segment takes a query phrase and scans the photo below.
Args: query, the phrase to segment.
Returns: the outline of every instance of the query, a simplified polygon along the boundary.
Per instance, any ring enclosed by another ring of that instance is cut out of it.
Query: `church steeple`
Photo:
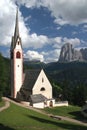
[[[12,38],[11,46],[10,50],[11,64],[11,95],[13,98],[17,98],[17,94],[19,91],[22,85],[23,79],[23,53],[21,39],[19,33],[19,28],[18,13],[18,9],[17,7],[16,18],[15,25],[14,36]]]
[[[18,9],[17,7],[16,17],[15,30],[14,35],[15,41],[19,36],[19,30],[18,17]]]
[[[17,9],[16,16],[15,27],[14,36],[12,38],[11,46],[11,50],[13,50],[16,46],[18,42],[22,48],[21,39],[19,33],[19,26],[18,13],[18,7]]]

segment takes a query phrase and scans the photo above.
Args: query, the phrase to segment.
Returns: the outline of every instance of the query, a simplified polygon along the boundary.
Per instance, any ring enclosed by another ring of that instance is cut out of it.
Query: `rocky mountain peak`
[[[59,58],[59,62],[65,62],[78,61],[83,61],[83,57],[81,52],[77,50],[74,49],[72,45],[73,44],[67,43],[62,46]]]

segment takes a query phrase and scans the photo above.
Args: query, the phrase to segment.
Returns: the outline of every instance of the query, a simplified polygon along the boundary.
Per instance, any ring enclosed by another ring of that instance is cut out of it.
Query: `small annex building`
[[[50,107],[54,107],[55,105],[55,99],[48,99],[44,96],[41,94],[34,94],[36,95],[31,95],[30,98],[30,105],[36,108],[41,108]]]

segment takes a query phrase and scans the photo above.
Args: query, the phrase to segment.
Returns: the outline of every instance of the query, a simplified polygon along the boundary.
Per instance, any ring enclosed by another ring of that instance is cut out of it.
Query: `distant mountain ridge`
[[[74,48],[73,48],[72,44],[68,43],[67,43],[62,46],[59,58],[59,62],[68,62],[79,61],[83,61],[81,62],[86,61],[87,61],[87,48],[83,49],[77,50]]]

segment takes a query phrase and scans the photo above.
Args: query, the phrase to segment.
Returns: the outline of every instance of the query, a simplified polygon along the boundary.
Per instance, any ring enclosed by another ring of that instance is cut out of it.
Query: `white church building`
[[[18,16],[18,9],[16,15],[16,19],[14,35],[12,38],[11,46],[10,50],[11,66],[11,97],[18,100],[22,102],[25,102],[29,104],[33,107],[39,108],[50,107],[59,106],[62,104],[55,104],[55,99],[53,99],[52,92],[52,87],[43,69],[37,70],[25,70],[27,71],[23,72],[23,52],[21,38],[19,33]],[[69,103],[65,103],[61,105],[63,105],[67,106],[68,104]]]

